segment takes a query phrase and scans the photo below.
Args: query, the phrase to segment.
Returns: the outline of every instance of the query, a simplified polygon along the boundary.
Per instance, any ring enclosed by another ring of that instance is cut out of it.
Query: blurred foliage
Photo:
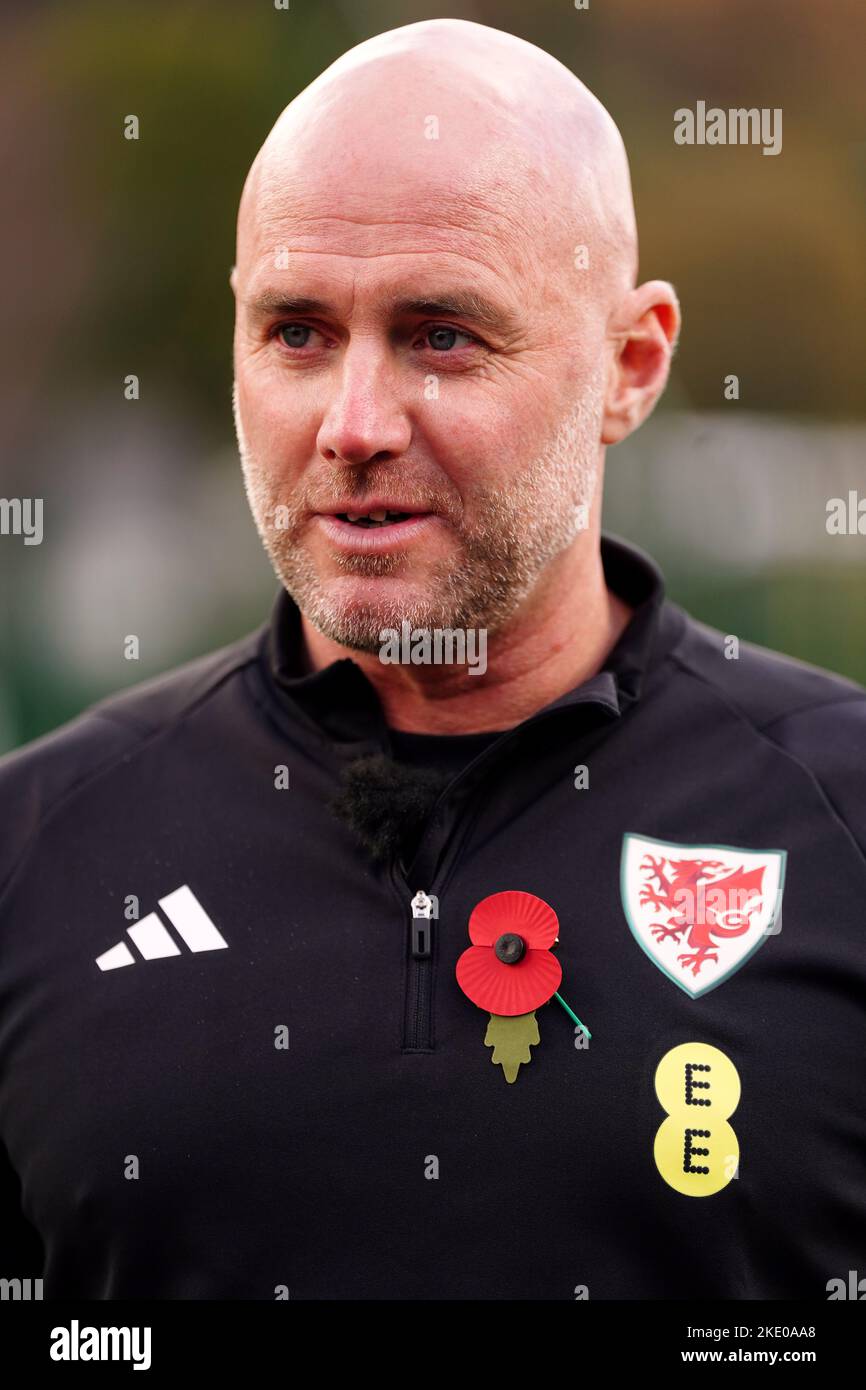
[[[665,575],[667,595],[710,625],[747,641],[769,647],[801,660],[838,672],[866,686],[866,588],[862,570],[799,567],[793,568],[776,567],[755,577],[736,578],[711,572],[680,572],[668,565]]]

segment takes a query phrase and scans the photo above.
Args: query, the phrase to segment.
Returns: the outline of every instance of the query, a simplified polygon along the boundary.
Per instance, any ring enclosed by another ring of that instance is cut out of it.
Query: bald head
[[[482,238],[493,221],[521,273],[533,270],[549,288],[552,278],[562,277],[568,294],[577,246],[586,247],[594,287],[615,293],[635,284],[637,241],[627,159],[619,131],[602,105],[573,73],[551,55],[513,35],[464,20],[438,19],[408,25],[371,38],[341,56],[285,108],[255,159],[244,187],[238,222],[237,266],[278,235],[287,215],[380,222],[410,194],[421,208],[434,240],[440,223]]]
[[[603,451],[645,419],[664,386],[678,320],[672,288],[660,281],[636,287],[636,237],[626,155],[614,122],[583,84],[552,56],[513,36],[471,22],[443,19],[405,26],[362,43],[335,62],[285,109],[256,157],[242,195],[235,271],[235,419],[250,504],[275,569],[312,628],[339,646],[372,654],[382,628],[467,627],[539,631],[581,591],[599,607],[604,585],[598,545]]]

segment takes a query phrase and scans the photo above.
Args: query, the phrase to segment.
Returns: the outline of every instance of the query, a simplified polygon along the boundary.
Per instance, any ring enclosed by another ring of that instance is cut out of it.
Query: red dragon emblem
[[[760,905],[765,871],[763,866],[747,869],[741,866],[732,871],[721,860],[661,858],[648,854],[643,857],[640,867],[645,879],[639,894],[639,902],[667,912],[667,922],[651,922],[648,927],[656,941],[674,940],[678,944],[685,940],[690,949],[677,955],[682,970],[690,969],[695,977],[706,962],[718,960],[717,940],[741,936],[750,930],[753,915]]]
[[[678,844],[627,831],[623,836],[620,870],[620,889],[625,918],[636,943],[657,968],[693,1000],[728,981],[765,942],[781,930],[781,908],[787,858],[786,850],[747,848],[721,844]]]

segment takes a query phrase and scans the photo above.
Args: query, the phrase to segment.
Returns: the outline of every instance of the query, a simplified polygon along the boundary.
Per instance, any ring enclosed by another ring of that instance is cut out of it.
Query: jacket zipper
[[[432,922],[438,919],[438,901],[426,890],[420,889],[410,898],[409,941],[404,1008],[402,1051],[433,1051],[432,1024],[432,1003],[435,941]],[[399,860],[391,865],[392,880],[402,902],[411,890],[404,865]],[[433,887],[436,877],[436,869],[428,851],[422,858],[420,875]],[[479,761],[489,757],[489,748],[471,762],[443,792],[440,797],[450,793],[455,785],[464,779]],[[515,728],[505,733],[499,747],[516,739],[520,730]],[[548,718],[557,711],[547,710],[534,717],[537,722]]]
[[[432,1010],[434,901],[424,890],[418,890],[410,901],[410,932],[406,1010],[404,1026],[403,1050],[432,1050]]]

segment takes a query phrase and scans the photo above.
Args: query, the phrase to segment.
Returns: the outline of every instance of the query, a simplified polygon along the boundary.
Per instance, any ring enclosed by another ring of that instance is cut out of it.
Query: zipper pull
[[[435,900],[420,889],[411,900],[412,919],[411,938],[411,953],[413,958],[424,959],[430,957],[432,946],[432,923],[435,913]]]

